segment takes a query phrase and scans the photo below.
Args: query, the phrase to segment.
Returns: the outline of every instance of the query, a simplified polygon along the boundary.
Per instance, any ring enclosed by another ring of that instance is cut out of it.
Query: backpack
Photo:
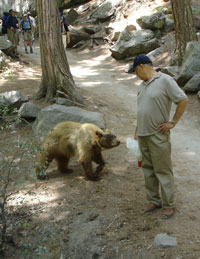
[[[5,12],[2,20],[2,34],[7,34],[7,27],[6,22],[8,19],[8,22],[11,16],[9,13]]]
[[[25,20],[24,22],[24,18],[21,23],[22,29],[23,30],[24,30],[23,27]],[[30,27],[31,30],[31,25],[30,18],[28,18],[29,23]]]

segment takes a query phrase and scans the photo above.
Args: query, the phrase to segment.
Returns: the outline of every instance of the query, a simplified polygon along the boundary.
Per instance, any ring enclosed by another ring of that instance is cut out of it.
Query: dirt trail
[[[38,183],[33,176],[31,181],[9,202],[9,206],[14,205],[19,196],[24,197],[23,204],[18,206],[18,210],[33,211],[29,217],[31,227],[27,230],[23,230],[26,234],[19,237],[21,244],[25,239],[30,245],[29,259],[39,254],[38,258],[70,258],[74,259],[99,258],[113,259],[123,258],[127,259],[140,258],[196,259],[200,257],[200,236],[199,232],[200,226],[199,220],[200,216],[200,194],[199,190],[200,180],[200,162],[199,158],[200,150],[200,104],[194,95],[189,96],[189,103],[188,108],[180,122],[171,132],[173,148],[173,160],[176,188],[176,200],[177,210],[174,217],[166,221],[160,219],[161,211],[157,211],[150,215],[143,215],[142,210],[146,203],[144,183],[142,171],[137,166],[135,159],[129,154],[125,144],[126,138],[133,136],[136,122],[136,105],[137,87],[140,82],[134,75],[129,75],[124,72],[125,63],[116,61],[110,57],[109,49],[99,49],[79,51],[75,50],[67,50],[67,55],[71,70],[77,86],[86,99],[89,109],[102,112],[105,116],[106,126],[117,135],[122,142],[120,147],[104,153],[105,159],[108,163],[101,181],[93,183],[87,181],[82,177],[83,173],[80,166],[73,162],[74,172],[71,176],[59,175],[53,165],[50,170],[50,180]],[[39,56],[39,48],[34,48],[35,54],[22,57],[23,60],[31,62],[31,66],[21,68],[14,80],[3,84],[1,89],[20,89],[30,96],[38,89],[41,72]],[[166,233],[177,238],[178,244],[176,248],[162,249],[157,249],[152,245],[155,234]],[[23,252],[22,245],[9,250],[20,256]],[[27,189],[34,191],[34,195],[27,195]],[[25,80],[16,77],[22,72]],[[30,77],[25,73],[32,70]],[[23,53],[23,47],[18,52]]]

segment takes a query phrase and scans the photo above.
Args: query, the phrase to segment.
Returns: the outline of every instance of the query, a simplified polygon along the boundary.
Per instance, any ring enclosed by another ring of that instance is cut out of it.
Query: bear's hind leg
[[[73,171],[73,170],[68,168],[69,160],[70,159],[65,156],[58,156],[54,159],[56,159],[58,170],[63,173],[72,173]]]

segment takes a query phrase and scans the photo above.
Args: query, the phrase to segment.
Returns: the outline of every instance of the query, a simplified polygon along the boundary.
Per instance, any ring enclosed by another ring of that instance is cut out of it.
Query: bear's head
[[[116,147],[120,145],[120,141],[118,140],[116,136],[110,133],[104,133],[106,134],[96,131],[96,135],[94,137],[95,141],[99,147],[103,150],[106,149],[110,149]]]

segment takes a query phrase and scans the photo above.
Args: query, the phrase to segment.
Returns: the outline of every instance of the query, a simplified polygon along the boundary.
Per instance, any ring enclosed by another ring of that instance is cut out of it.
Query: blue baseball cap
[[[143,64],[151,64],[151,65],[153,64],[151,60],[148,56],[142,54],[137,56],[133,59],[133,64],[128,71],[128,73],[130,73],[134,72],[137,66]]]

